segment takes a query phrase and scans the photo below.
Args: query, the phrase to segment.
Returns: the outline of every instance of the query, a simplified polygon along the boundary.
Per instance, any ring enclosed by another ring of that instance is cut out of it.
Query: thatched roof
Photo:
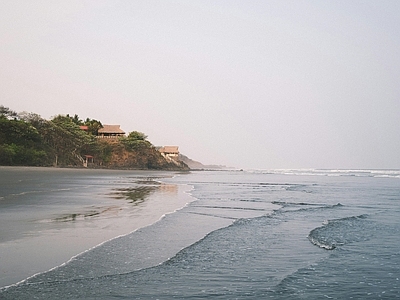
[[[179,146],[166,146],[159,148],[159,151],[162,153],[175,154],[179,154],[178,147]]]
[[[125,133],[121,128],[120,130],[120,125],[103,125],[103,128],[102,128],[98,130],[98,134],[125,134]]]

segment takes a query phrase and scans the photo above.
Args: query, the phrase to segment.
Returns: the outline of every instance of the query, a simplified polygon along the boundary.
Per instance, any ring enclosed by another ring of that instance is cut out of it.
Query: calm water
[[[223,172],[195,172],[162,179],[166,184],[193,186],[192,195],[197,199],[182,209],[166,216],[154,224],[113,240],[82,254],[63,266],[33,277],[24,282],[0,291],[0,299],[78,299],[183,299],[326,299],[400,299],[400,243],[398,239],[400,230],[400,171],[289,170],[279,171]]]

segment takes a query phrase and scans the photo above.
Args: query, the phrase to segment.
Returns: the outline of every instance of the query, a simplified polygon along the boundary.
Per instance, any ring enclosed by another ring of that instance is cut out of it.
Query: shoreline
[[[2,264],[0,279],[0,288],[3,289],[20,283],[32,277],[59,267],[66,264],[78,256],[119,237],[128,235],[142,228],[153,225],[169,214],[176,212],[195,200],[189,193],[192,187],[186,184],[168,184],[156,179],[156,187],[150,194],[145,194],[138,204],[129,198],[124,199],[116,198],[118,202],[98,214],[85,214],[86,206],[81,206],[81,215],[79,219],[70,218],[66,221],[58,222],[54,216],[60,216],[64,213],[55,211],[46,219],[37,220],[30,224],[33,228],[38,225],[39,229],[49,227],[48,229],[34,232],[25,232],[21,237],[5,241],[0,243],[0,249]],[[121,180],[119,171],[127,178],[136,180],[140,182],[142,178],[158,176],[170,175],[168,171],[137,171],[114,170],[111,175],[117,179]],[[138,190],[148,187],[149,183],[143,182],[137,184]],[[112,185],[107,189],[102,190],[103,193],[113,191]],[[11,167],[23,171],[28,167]],[[112,203],[113,199],[107,199],[108,203]],[[60,170],[58,167],[52,170]],[[91,194],[92,198],[97,196]]]

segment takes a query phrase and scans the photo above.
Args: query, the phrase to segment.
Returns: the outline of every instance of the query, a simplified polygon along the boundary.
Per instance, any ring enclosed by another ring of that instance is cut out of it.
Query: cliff
[[[93,158],[93,162],[88,164],[88,167],[101,168],[124,169],[138,169],[171,170],[189,170],[189,167],[185,163],[178,161],[171,162],[164,158],[158,150],[154,147],[144,147],[139,149],[129,150],[118,140],[102,140],[98,142],[103,144],[103,147],[108,147],[109,155],[105,159],[100,157],[96,159],[96,157]]]

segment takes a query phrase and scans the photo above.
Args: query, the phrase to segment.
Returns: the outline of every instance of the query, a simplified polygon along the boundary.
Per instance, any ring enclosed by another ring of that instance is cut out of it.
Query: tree
[[[101,122],[97,120],[93,119],[90,119],[88,117],[84,123],[85,126],[88,126],[88,132],[93,135],[97,136],[98,134],[98,130],[102,128],[103,128],[103,126]]]
[[[18,118],[17,114],[7,108],[1,107],[0,126],[0,164],[5,165],[46,165],[48,161],[48,157],[46,152],[46,148],[39,132],[33,125],[23,120]],[[12,116],[14,117],[13,119],[9,118]]]
[[[131,131],[133,132],[130,132],[127,138],[133,140],[141,140],[143,141],[147,140],[147,135],[144,134],[144,133],[136,131]]]
[[[0,121],[0,144],[8,144],[12,143],[19,144],[25,144],[28,146],[32,146],[35,144],[40,143],[40,136],[36,128],[29,124],[21,120],[10,120],[1,116]]]
[[[71,119],[71,121],[77,125],[83,125],[83,122],[76,113],[74,116],[75,117],[69,116],[71,115],[67,114],[66,117]]]
[[[34,127],[39,131],[45,124],[48,121],[44,119],[39,115],[35,113],[34,113],[20,112],[22,113],[18,113],[18,118],[30,124]]]
[[[126,138],[124,137],[120,139],[122,143],[128,151],[142,150],[148,148],[152,147],[152,144],[148,141],[147,140],[147,136],[143,133],[136,131],[132,131]]]
[[[0,117],[11,119],[18,117],[16,112],[9,109],[9,108],[2,105],[0,105]]]
[[[94,137],[89,135],[80,129],[80,127],[68,116],[58,115],[49,121],[43,133],[45,141],[52,147],[55,158],[55,165],[58,165],[60,157],[64,163],[70,163],[74,161],[78,158],[82,161],[82,159],[79,154],[83,147],[94,142]]]

